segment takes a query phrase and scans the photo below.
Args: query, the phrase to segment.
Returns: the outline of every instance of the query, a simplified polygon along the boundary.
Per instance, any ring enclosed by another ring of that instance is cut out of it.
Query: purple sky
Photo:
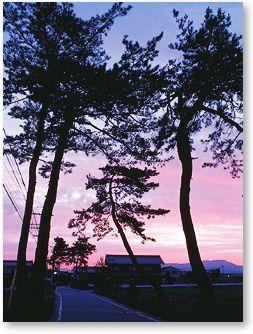
[[[224,259],[242,265],[242,192],[242,179],[232,179],[228,173],[221,168],[213,169],[202,169],[201,166],[204,161],[204,155],[200,150],[193,153],[198,159],[194,161],[194,171],[192,185],[191,205],[193,218],[200,250],[203,259]],[[202,20],[204,11],[208,5],[214,9],[220,7],[231,14],[233,24],[231,29],[235,32],[241,34],[243,23],[242,3],[133,3],[133,8],[126,17],[118,19],[105,41],[105,48],[111,57],[110,64],[118,60],[123,50],[121,43],[123,35],[128,34],[130,38],[143,43],[164,30],[164,37],[159,46],[160,53],[158,59],[159,63],[164,64],[168,58],[175,56],[169,52],[167,45],[175,40],[177,28],[171,13],[173,8],[179,10],[182,14],[187,13],[192,20],[198,25]],[[129,240],[136,254],[160,254],[165,262],[188,262],[184,237],[181,225],[178,204],[178,200],[180,185],[180,168],[177,158],[163,168],[158,178],[161,186],[146,197],[145,201],[156,207],[168,208],[172,211],[165,217],[148,222],[146,226],[147,234],[156,238],[156,243],[149,242],[144,245],[141,244],[141,240],[134,235],[128,232]],[[73,239],[67,225],[69,219],[73,217],[73,210],[88,207],[94,197],[94,192],[85,190],[86,175],[91,172],[99,176],[98,168],[105,164],[105,160],[100,155],[94,158],[86,157],[81,153],[76,154],[68,154],[68,158],[78,165],[71,175],[61,175],[60,179],[57,199],[52,220],[51,243],[54,237],[61,236],[71,243]],[[4,258],[15,259],[21,223],[6,196],[4,194]],[[90,264],[94,264],[99,257],[109,253],[126,254],[119,237],[108,237],[96,243],[97,251],[90,259]],[[74,8],[79,16],[87,18],[98,13],[102,13],[109,8],[111,4],[105,3],[75,3]],[[48,181],[39,177],[35,200],[36,210],[41,211]],[[4,125],[8,134],[18,132],[18,125],[12,120],[5,116]],[[33,259],[35,243],[33,239],[29,240],[28,258]],[[21,165],[21,171],[27,181],[28,165]],[[24,201],[13,193],[20,207],[24,207]],[[91,230],[87,229],[87,234],[91,236]],[[91,242],[97,242],[93,238]]]

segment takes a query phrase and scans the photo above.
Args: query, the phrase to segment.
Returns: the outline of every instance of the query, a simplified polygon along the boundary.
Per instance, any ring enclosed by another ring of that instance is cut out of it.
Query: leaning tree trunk
[[[112,214],[113,221],[123,242],[125,248],[134,266],[139,270],[141,270],[140,266],[133,252],[129,243],[122,227],[118,221],[116,213],[116,208],[115,203],[113,198],[112,189],[112,180],[109,186],[109,192],[110,200],[112,208],[111,214]]]
[[[53,210],[56,200],[58,184],[61,166],[62,161],[68,138],[69,131],[71,126],[71,120],[66,120],[62,128],[59,139],[52,167],[48,189],[45,201],[42,210],[37,245],[35,255],[35,259],[34,263],[32,276],[33,288],[33,294],[34,301],[36,301],[43,297],[44,287],[44,280],[46,272],[46,266],[48,251],[49,238],[50,234],[51,220]]]
[[[114,224],[115,224],[122,240],[125,248],[133,264],[139,273],[141,278],[145,281],[147,277],[143,269],[137,260],[137,259],[133,252],[129,243],[122,227],[118,221],[116,211],[115,203],[113,198],[112,189],[112,179],[109,186],[109,193],[112,209],[112,211],[111,211]],[[161,300],[164,298],[164,294],[162,289],[160,283],[153,282],[152,284],[155,291],[158,296]]]
[[[141,277],[145,278],[145,274],[142,268],[133,252],[129,243],[122,227],[118,221],[116,212],[116,208],[115,203],[113,198],[112,189],[112,179],[109,186],[109,192],[110,200],[112,208],[111,214],[112,214],[113,221],[119,233],[125,248],[133,264],[139,273]]]
[[[189,258],[194,277],[198,286],[200,294],[201,303],[206,306],[212,306],[215,299],[213,289],[200,256],[197,241],[191,216],[189,196],[190,198],[190,186],[192,175],[192,162],[190,140],[189,141],[188,123],[187,121],[181,120],[178,130],[177,137],[177,145],[178,155],[181,162],[182,168],[180,198],[180,211],[183,228],[185,236],[188,253]]]
[[[44,138],[44,128],[46,113],[46,108],[42,107],[39,115],[36,142],[29,168],[29,178],[28,185],[26,202],[21,231],[19,242],[17,257],[16,287],[17,291],[16,295],[17,297],[17,302],[26,292],[25,290],[27,274],[26,261],[26,255],[29,233],[30,229],[30,225],[33,209],[34,196],[35,192],[36,182],[36,171],[39,159],[42,149]]]

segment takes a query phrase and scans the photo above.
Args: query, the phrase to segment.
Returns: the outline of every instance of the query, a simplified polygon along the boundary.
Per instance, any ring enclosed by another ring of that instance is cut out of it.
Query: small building
[[[243,273],[222,273],[216,281],[218,283],[242,283],[243,281]]]
[[[170,283],[174,282],[179,281],[181,276],[181,272],[180,269],[176,268],[172,266],[163,266],[161,269],[164,282],[165,283]]]
[[[15,260],[3,260],[3,274],[4,286],[6,287],[10,286],[16,269],[17,267],[17,261]],[[26,261],[26,265],[29,272],[30,272],[33,264],[33,261]]]
[[[105,270],[104,268],[96,267],[92,266],[94,267],[73,268],[71,272],[72,279],[71,286],[77,288],[82,289],[86,289],[90,286],[93,286],[99,282],[104,280],[105,276]]]
[[[107,270],[110,278],[119,283],[129,283],[134,280],[136,284],[137,283],[145,283],[162,282],[162,277],[161,266],[164,262],[159,255],[137,255],[135,256],[139,265],[140,265],[142,272],[141,274],[140,272],[132,262],[130,257],[127,255],[106,255],[105,259],[105,263],[108,269]]]

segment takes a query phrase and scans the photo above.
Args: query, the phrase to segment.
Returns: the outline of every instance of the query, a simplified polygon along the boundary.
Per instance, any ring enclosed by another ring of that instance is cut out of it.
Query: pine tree
[[[180,213],[187,246],[188,253],[193,273],[199,287],[201,300],[204,306],[213,306],[214,298],[213,290],[200,256],[190,209],[190,187],[192,176],[193,161],[192,152],[195,148],[194,135],[201,133],[206,136],[208,140],[202,140],[205,146],[205,151],[211,150],[213,161],[205,163],[203,167],[215,167],[222,163],[230,172],[233,177],[238,177],[242,169],[242,162],[240,155],[242,147],[242,54],[241,37],[229,31],[232,19],[220,9],[214,14],[211,9],[207,8],[204,20],[200,28],[195,29],[192,21],[186,16],[180,18],[178,12],[174,10],[174,15],[180,31],[177,36],[177,42],[171,44],[170,48],[176,50],[181,54],[179,59],[169,61],[167,72],[167,83],[163,90],[166,97],[162,102],[166,107],[166,111],[159,121],[159,134],[156,139],[157,148],[163,147],[164,151],[170,152],[176,147],[182,170],[180,196]]]
[[[53,272],[60,269],[61,265],[65,263],[66,263],[67,259],[66,258],[68,254],[69,249],[69,245],[66,242],[62,237],[58,237],[54,238],[54,242],[55,242],[52,250],[50,258],[48,259],[48,263],[52,266],[52,270]]]
[[[6,76],[4,80],[4,103],[11,117],[21,121],[22,132],[14,136],[7,136],[5,140],[5,153],[10,153],[21,162],[30,162],[27,196],[17,256],[17,292],[25,293],[23,286],[26,275],[26,251],[32,213],[36,182],[36,174],[37,166],[44,150],[48,145],[47,141],[51,114],[54,110],[55,97],[59,95],[58,88],[62,81],[62,71],[65,65],[64,61],[73,57],[73,38],[76,38],[76,42],[81,42],[82,22],[74,16],[70,4],[42,3],[4,3],[4,31],[9,34],[4,47],[4,63]],[[50,137],[51,142],[53,137],[51,132]]]
[[[62,73],[66,84],[62,84],[59,88],[59,93],[54,102],[53,125],[51,128],[52,133],[56,135],[55,153],[51,168],[48,189],[42,211],[34,264],[33,277],[34,296],[40,298],[43,294],[43,278],[45,274],[50,232],[51,217],[56,200],[58,184],[64,153],[69,150],[77,151],[82,150],[88,155],[100,152],[100,144],[102,140],[101,136],[102,130],[95,133],[90,130],[90,119],[101,119],[106,112],[103,108],[100,112],[101,104],[99,90],[101,82],[106,74],[106,63],[107,57],[102,46],[103,43],[102,38],[109,30],[117,17],[126,15],[130,7],[125,7],[121,4],[114,4],[110,10],[103,15],[94,17],[83,23],[80,45],[75,43],[73,46],[74,50],[72,59],[63,60],[64,70]]]
[[[66,168],[70,172],[73,164],[64,162],[62,158],[64,151],[70,147],[74,150],[78,150],[78,145],[72,143],[69,137],[71,127],[75,128],[74,123],[77,113],[84,109],[91,111],[96,103],[94,99],[95,93],[89,94],[86,87],[94,81],[94,74],[100,81],[105,68],[107,57],[102,46],[103,42],[102,36],[106,34],[117,17],[126,15],[131,6],[125,7],[121,4],[114,4],[110,10],[103,15],[98,15],[86,21],[77,18],[72,9],[72,5],[65,3],[6,3],[5,8],[5,30],[10,35],[5,45],[5,54],[4,58],[7,78],[4,82],[5,104],[9,106],[14,103],[15,105],[10,111],[11,116],[24,121],[23,133],[13,138],[8,137],[5,142],[11,145],[11,153],[17,156],[23,162],[31,159],[27,201],[19,248],[18,261],[21,275],[18,281],[22,282],[24,275],[25,257],[36,182],[36,170],[39,159],[43,151],[54,152],[56,149],[56,155],[53,162],[47,162],[41,168],[42,175],[48,175],[52,171],[48,195],[51,199],[46,202],[47,209],[42,212],[42,221],[48,220],[49,228],[44,229],[44,223],[39,234],[37,251],[34,274],[40,272],[45,272],[45,268],[48,239],[45,235],[49,234],[51,214],[44,213],[54,204],[59,173],[59,169]],[[88,129],[84,138],[88,138],[85,148],[87,154],[96,151],[100,141],[99,137],[94,138]],[[23,153],[18,147],[24,138],[29,145]],[[44,268],[37,268],[43,264]],[[75,133],[75,137],[81,135]],[[29,154],[25,155],[29,149]]]
[[[88,258],[92,253],[96,251],[96,246],[88,242],[89,238],[82,235],[78,237],[77,241],[74,242],[72,246],[68,248],[68,252],[67,256],[65,260],[67,264],[71,265],[73,264],[75,269],[87,267],[88,259]]]
[[[95,224],[93,236],[100,240],[108,234],[115,232],[120,235],[125,248],[134,266],[143,274],[140,266],[129,243],[124,230],[129,229],[135,234],[141,237],[143,243],[148,240],[155,241],[155,239],[145,235],[145,223],[144,218],[148,219],[167,214],[170,210],[160,209],[154,209],[149,205],[142,204],[139,200],[146,193],[157,188],[159,184],[149,180],[159,174],[154,169],[130,167],[115,165],[107,165],[100,169],[103,173],[103,178],[96,178],[89,175],[86,189],[92,189],[96,190],[96,196],[97,200],[88,208],[80,211],[76,210],[76,217],[70,220],[68,227],[77,229],[72,235],[82,235],[88,223]]]

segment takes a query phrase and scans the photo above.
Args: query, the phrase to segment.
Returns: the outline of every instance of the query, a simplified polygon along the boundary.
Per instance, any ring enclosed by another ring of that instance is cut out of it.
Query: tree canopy
[[[50,258],[48,259],[48,263],[51,265],[53,270],[59,270],[62,264],[66,263],[66,259],[68,255],[69,246],[66,242],[62,237],[58,237],[54,238],[54,240],[55,243],[51,252]]]
[[[67,114],[73,119],[86,113],[93,116],[100,97],[96,100],[96,94],[103,84],[106,62],[108,58],[104,51],[102,37],[106,35],[117,17],[126,15],[131,7],[116,3],[105,14],[95,16],[88,20],[82,20],[75,15],[72,4],[66,3],[59,4],[55,3],[6,3],[4,10],[5,19],[4,28],[8,35],[8,39],[4,46],[4,62],[6,76],[4,80],[4,103],[8,108],[10,116],[20,120],[22,124],[22,132],[14,137],[8,136],[7,140],[11,147],[12,152],[21,162],[30,160],[36,140],[36,132],[38,128],[38,119],[43,109],[45,109],[45,122],[43,150],[54,152],[62,124]],[[92,131],[86,130],[86,138],[87,146],[81,148],[89,152],[94,152],[94,140],[88,134]],[[44,176],[50,169],[50,160],[40,169]],[[72,145],[72,149],[76,150],[78,145]],[[65,167],[74,167],[69,164]]]
[[[154,209],[149,205],[145,205],[140,202],[140,198],[149,191],[157,188],[159,184],[149,179],[159,174],[153,169],[142,169],[135,167],[129,167],[114,165],[107,165],[100,169],[103,173],[103,178],[96,178],[89,175],[86,189],[94,189],[96,192],[96,201],[88,209],[76,210],[76,218],[71,219],[69,223],[69,228],[77,228],[73,235],[78,235],[84,231],[87,223],[95,224],[93,237],[100,239],[109,233],[116,233],[123,229],[129,228],[135,234],[141,237],[142,241],[150,240],[154,241],[154,238],[145,236],[145,222],[143,219],[149,219],[166,214],[170,211],[162,208]],[[113,222],[116,226],[116,231],[112,224]]]
[[[96,246],[88,242],[89,238],[84,236],[82,236],[77,239],[70,247],[62,237],[57,237],[54,239],[55,243],[51,252],[51,256],[49,257],[48,262],[52,267],[53,270],[59,270],[61,265],[64,264],[70,265],[74,265],[75,268],[79,268],[86,267],[88,259],[91,254],[96,251]]]
[[[233,177],[239,176],[242,165],[241,155],[242,147],[242,114],[243,110],[242,91],[243,65],[242,67],[243,52],[241,42],[241,37],[230,32],[231,17],[220,9],[215,14],[211,9],[207,8],[204,20],[199,29],[194,28],[194,22],[190,20],[187,15],[180,17],[178,11],[174,10],[174,16],[178,25],[179,31],[176,42],[170,44],[170,48],[179,52],[180,56],[177,60],[170,60],[167,69],[167,84],[164,88],[164,93],[166,97],[163,101],[167,110],[159,121],[160,131],[157,140],[157,146],[169,151],[176,146],[176,136],[180,121],[184,120],[191,139],[191,146],[193,150],[194,135],[202,131],[202,141],[205,151],[211,150],[213,162],[207,161],[203,167],[211,166],[216,167],[219,163],[229,170]]]
[[[66,263],[70,265],[74,265],[75,268],[82,268],[87,266],[89,256],[96,251],[96,246],[88,242],[89,238],[90,237],[80,236],[78,238],[68,250],[68,253],[66,259]]]

